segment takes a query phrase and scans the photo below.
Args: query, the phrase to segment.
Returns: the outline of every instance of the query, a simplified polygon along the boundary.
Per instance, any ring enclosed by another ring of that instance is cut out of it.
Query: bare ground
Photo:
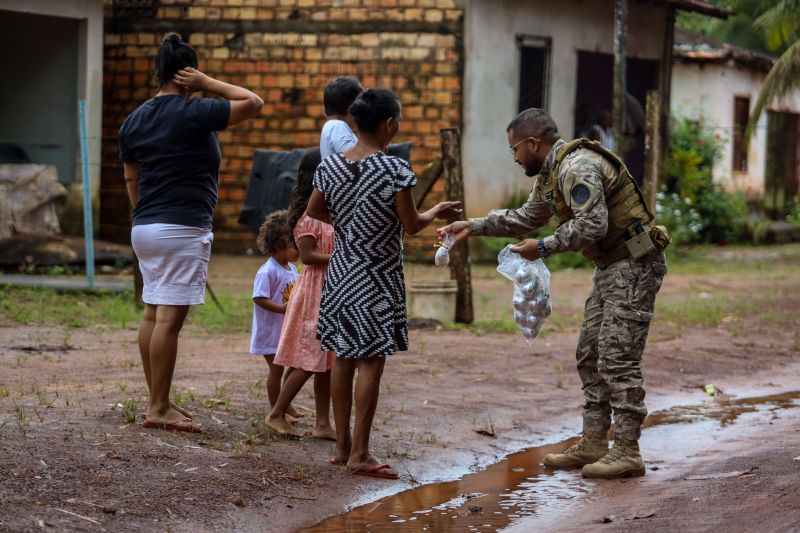
[[[247,354],[247,331],[210,334],[193,325],[182,336],[174,389],[206,428],[202,436],[143,430],[139,421],[129,424],[125,417],[136,416],[144,403],[145,389],[138,361],[135,330],[100,327],[68,330],[54,325],[22,325],[0,318],[0,530],[224,531],[289,531],[308,526],[351,505],[423,483],[458,476],[525,446],[555,441],[578,430],[581,396],[573,357],[582,302],[588,292],[590,271],[555,272],[553,279],[556,305],[547,335],[528,346],[519,334],[445,330],[412,330],[410,351],[388,359],[373,436],[374,452],[405,474],[401,483],[352,477],[328,463],[332,444],[308,438],[287,442],[268,433],[261,422],[266,411],[265,362]],[[742,267],[677,271],[664,284],[644,363],[649,406],[667,406],[679,398],[702,398],[702,384],[713,383],[729,393],[780,385],[800,369],[797,309],[800,286],[795,253],[774,258],[775,270],[747,266],[764,258],[761,251],[717,254],[720,262]],[[666,532],[677,525],[701,528],[704,522],[658,522],[669,514],[716,518],[716,523],[735,527],[741,514],[759,515],[758,499],[784,494],[798,467],[790,440],[792,425],[781,428],[779,452],[771,453],[762,431],[742,440],[732,439],[721,452],[705,457],[707,470],[737,468],[737,457],[752,458],[782,481],[748,487],[750,505],[738,506],[741,487],[721,490],[727,480],[713,485],[724,505],[697,509],[684,505],[692,493],[668,483],[656,484],[646,492],[627,490],[631,483],[594,486],[592,505],[602,504],[609,514],[636,498],[650,498],[668,509],[640,522]],[[510,285],[487,269],[477,269],[475,284],[480,319],[501,319],[510,313]],[[212,265],[212,281],[217,291],[247,289],[255,261],[218,257]],[[786,524],[797,518],[797,508],[790,504],[770,507]],[[408,278],[442,274],[412,265]],[[314,406],[306,391],[297,399],[300,406]],[[595,507],[588,524],[593,521],[607,512]],[[478,430],[494,430],[496,439],[477,434]],[[311,411],[299,427],[310,431]],[[575,520],[577,530],[587,525]]]

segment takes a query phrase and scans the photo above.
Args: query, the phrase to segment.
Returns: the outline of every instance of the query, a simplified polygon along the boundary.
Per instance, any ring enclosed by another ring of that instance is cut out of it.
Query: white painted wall
[[[530,190],[531,183],[509,154],[505,128],[518,110],[519,51],[515,40],[518,33],[552,38],[548,110],[560,128],[563,137],[572,136],[577,86],[577,51],[613,53],[613,0],[468,0],[465,12],[465,55],[462,157],[465,179],[465,199],[469,217],[481,216],[491,209],[501,207],[516,189]],[[635,4],[630,6],[628,25],[628,55],[632,57],[660,60],[666,12],[663,8]]]
[[[78,49],[78,97],[87,99],[90,173],[93,199],[96,207],[99,200],[102,120],[103,22],[103,0],[71,0],[67,1],[39,0],[0,0],[0,10],[4,10],[32,14],[76,19],[80,21]],[[76,156],[76,181],[81,182],[80,155]],[[31,39],[47,39],[47,35],[30,35]],[[75,102],[75,112],[77,115],[77,102]]]
[[[734,97],[749,97],[752,110],[758,97],[759,90],[766,74],[729,64],[712,64],[678,63],[673,65],[671,111],[673,115],[683,116],[696,120],[702,119],[714,133],[724,140],[721,158],[714,165],[713,180],[729,188],[744,191],[749,198],[757,198],[763,195],[765,182],[767,123],[767,112],[762,113],[754,136],[750,143],[747,156],[747,172],[733,171],[733,152],[732,143],[734,123]],[[771,106],[772,110],[800,113],[800,90],[793,95]]]

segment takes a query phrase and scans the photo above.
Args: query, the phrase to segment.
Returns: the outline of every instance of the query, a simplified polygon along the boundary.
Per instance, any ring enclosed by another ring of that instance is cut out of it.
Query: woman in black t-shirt
[[[262,99],[251,91],[210,78],[199,71],[196,51],[173,32],[165,38],[155,59],[158,92],[128,116],[117,134],[128,193],[134,208],[131,240],[142,273],[145,310],[139,330],[139,346],[145,375],[150,392],[149,406],[145,418],[144,426],[199,433],[203,426],[192,422],[192,415],[170,402],[170,389],[177,351],[178,336],[190,306],[203,303],[212,239],[212,215],[217,202],[218,173],[221,156],[215,132],[258,115],[263,104]],[[221,98],[189,98],[193,91],[202,91]]]

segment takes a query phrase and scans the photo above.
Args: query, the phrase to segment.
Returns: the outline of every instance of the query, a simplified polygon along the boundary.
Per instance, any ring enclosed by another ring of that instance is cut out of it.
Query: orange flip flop
[[[192,423],[192,419],[186,418],[181,421],[176,423],[158,423],[147,420],[143,421],[143,427],[148,428],[159,429],[171,431],[175,431],[193,433],[202,433],[203,431],[201,424]]]
[[[393,468],[387,464],[377,464],[361,470],[353,470],[348,472],[352,474],[378,478],[395,480],[399,479],[399,475],[396,473],[391,474],[387,473],[381,473],[380,471],[387,468]]]

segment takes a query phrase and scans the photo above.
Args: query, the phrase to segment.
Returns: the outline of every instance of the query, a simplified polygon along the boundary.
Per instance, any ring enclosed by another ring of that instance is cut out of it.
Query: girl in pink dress
[[[321,293],[334,243],[333,226],[306,216],[305,211],[313,187],[312,183],[314,171],[320,162],[320,149],[308,150],[302,159],[289,210],[289,219],[303,266],[301,273],[293,288],[286,312],[274,363],[291,369],[281,389],[279,397],[265,421],[266,425],[281,434],[292,436],[299,436],[292,425],[286,420],[286,411],[291,402],[309,378],[313,375],[316,413],[316,424],[311,436],[335,441],[335,432],[330,423],[330,376],[335,358],[333,352],[323,351],[317,336],[317,325],[320,307]]]

